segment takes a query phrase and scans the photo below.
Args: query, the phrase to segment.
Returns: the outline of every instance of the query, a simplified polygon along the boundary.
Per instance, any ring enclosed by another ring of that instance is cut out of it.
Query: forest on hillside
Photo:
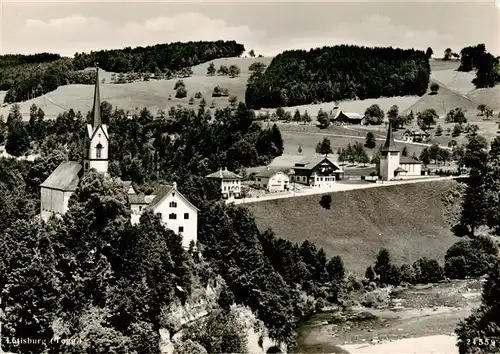
[[[240,44],[235,41],[224,41],[220,40],[210,42],[206,41],[188,42],[184,43],[180,42],[176,42],[167,44],[159,44],[145,47],[127,48],[116,50],[104,50],[88,53],[75,53],[73,64],[76,70],[80,70],[92,66],[96,63],[99,63],[99,67],[107,71],[118,72],[150,72],[163,71],[167,68],[173,71],[188,67],[194,66],[212,60],[227,57],[239,57],[245,50],[244,45]]]
[[[154,72],[175,71],[219,58],[240,56],[245,50],[243,45],[232,41],[225,41],[203,42],[195,42],[162,44],[146,47],[128,48],[117,50],[108,50],[86,53],[76,53],[74,58],[60,58],[55,54],[38,54],[31,56],[23,56],[9,55],[0,57],[0,89],[8,91],[4,99],[5,104],[24,101],[37,97],[54,90],[63,85],[74,84],[93,84],[95,80],[95,71],[83,70],[98,63],[99,67],[107,71],[122,72]]]
[[[316,48],[309,51],[301,50],[292,50],[284,52],[275,57],[267,69],[263,72],[256,72],[250,77],[247,87],[245,99],[248,106],[253,109],[282,107],[357,98],[361,99],[411,95],[423,95],[428,88],[430,73],[430,66],[427,56],[423,51],[388,48],[372,48],[356,46],[341,45],[330,47]]]

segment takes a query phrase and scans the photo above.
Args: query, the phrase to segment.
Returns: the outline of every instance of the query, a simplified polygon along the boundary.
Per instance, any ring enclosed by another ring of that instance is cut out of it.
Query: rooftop
[[[82,165],[80,163],[72,161],[65,161],[60,164],[40,186],[41,187],[65,191],[74,191],[77,189],[79,180],[79,174],[82,169]]]
[[[394,140],[391,121],[390,123],[389,121],[388,128],[387,137],[384,145],[381,150],[381,152],[399,152],[399,150],[396,146]]]
[[[228,179],[242,179],[242,177],[233,172],[227,170],[227,168],[223,169],[222,168],[218,171],[213,173],[206,176],[206,178]]]
[[[409,156],[401,156],[400,159],[400,164],[421,164],[421,162],[414,158]]]

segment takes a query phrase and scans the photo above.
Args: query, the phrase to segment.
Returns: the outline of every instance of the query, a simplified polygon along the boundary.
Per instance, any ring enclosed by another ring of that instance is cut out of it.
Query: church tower
[[[391,122],[389,122],[387,136],[385,143],[381,150],[381,153],[379,167],[379,174],[382,178],[382,179],[387,181],[393,179],[396,173],[395,170],[399,167],[400,163],[400,152],[395,145],[393,135]]]
[[[102,124],[100,106],[100,101],[99,78],[98,68],[96,65],[96,77],[92,116],[92,124],[87,124],[87,135],[85,139],[85,142],[83,158],[83,166],[84,172],[86,172],[93,168],[100,173],[106,174],[108,171],[108,162],[109,140],[107,125]]]

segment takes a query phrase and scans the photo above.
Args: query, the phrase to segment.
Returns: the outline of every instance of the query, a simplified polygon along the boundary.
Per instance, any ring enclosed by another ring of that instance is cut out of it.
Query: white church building
[[[41,192],[41,218],[46,222],[52,215],[61,216],[67,212],[69,199],[76,190],[83,174],[93,169],[102,174],[108,175],[109,152],[109,137],[107,127],[101,120],[99,81],[98,69],[96,67],[96,79],[94,96],[92,124],[87,124],[87,129],[82,163],[74,161],[63,161],[40,186]],[[178,191],[176,183],[171,186],[160,186],[150,195],[137,194],[129,181],[121,181],[124,186],[124,190],[127,195],[131,212],[131,221],[134,225],[139,222],[140,216],[145,210],[150,209],[155,213],[159,214],[166,227],[183,236],[183,246],[187,248],[192,241],[197,242],[197,217],[198,209]]]
[[[422,174],[422,163],[412,157],[402,156],[400,151],[395,145],[391,123],[389,121],[387,137],[385,143],[381,149],[380,161],[377,165],[377,171],[379,176],[385,181],[396,179],[403,179],[404,177],[421,176]]]

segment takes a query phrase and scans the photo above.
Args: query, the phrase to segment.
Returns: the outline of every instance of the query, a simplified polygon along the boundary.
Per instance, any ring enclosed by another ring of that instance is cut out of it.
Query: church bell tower
[[[392,127],[391,122],[389,121],[387,137],[384,146],[380,149],[381,153],[379,165],[379,174],[383,180],[387,181],[393,179],[395,176],[395,170],[399,167],[400,163],[400,151],[396,146],[394,142]]]
[[[106,125],[102,124],[100,106],[99,74],[97,64],[96,66],[96,80],[95,84],[92,117],[92,124],[87,124],[87,134],[85,140],[83,163],[84,172],[94,169],[100,173],[107,174],[108,170],[109,137]]]

